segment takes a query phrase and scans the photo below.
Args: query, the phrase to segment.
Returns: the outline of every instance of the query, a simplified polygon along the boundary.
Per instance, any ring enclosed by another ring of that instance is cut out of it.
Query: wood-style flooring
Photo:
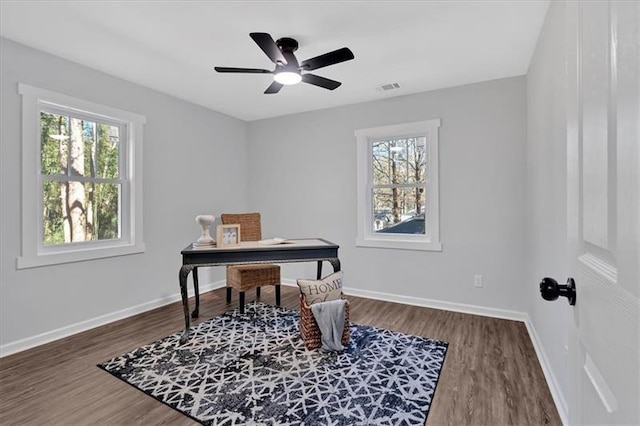
[[[86,425],[90,424],[113,425],[194,425],[192,420],[96,367],[98,363],[181,330],[183,326],[181,302],[177,302],[142,314],[0,359],[0,425]],[[561,423],[524,324],[517,322],[392,303],[349,296],[352,321],[449,342],[448,352],[426,425],[540,425]],[[225,303],[225,289],[219,289],[201,295],[200,322],[236,307],[237,293],[233,297],[231,306]],[[298,289],[282,286],[282,306],[297,309]],[[263,288],[261,300],[274,304],[273,288]],[[255,298],[252,292],[247,292],[247,303]]]

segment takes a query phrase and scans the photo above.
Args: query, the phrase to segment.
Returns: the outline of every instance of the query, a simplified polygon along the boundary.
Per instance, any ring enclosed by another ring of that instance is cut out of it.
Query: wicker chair
[[[233,265],[227,266],[226,293],[226,299],[227,303],[231,302],[232,287],[239,291],[239,305],[240,313],[244,313],[245,297],[245,291],[256,288],[256,297],[260,297],[260,287],[267,285],[275,285],[276,305],[280,306],[281,299],[280,284],[280,266],[273,264],[249,264],[245,265]],[[221,218],[222,224],[240,224],[241,233],[240,238],[241,241],[258,241],[262,239],[261,228],[261,220],[260,213],[250,213],[234,214],[222,213]]]

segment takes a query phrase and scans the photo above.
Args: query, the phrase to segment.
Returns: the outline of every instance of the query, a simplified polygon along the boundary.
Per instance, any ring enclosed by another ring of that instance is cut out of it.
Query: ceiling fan
[[[340,86],[340,82],[319,76],[307,72],[353,59],[354,55],[351,50],[345,47],[298,63],[294,53],[298,47],[298,43],[295,39],[284,37],[274,41],[269,33],[250,33],[250,36],[275,65],[275,69],[271,71],[266,69],[221,67],[215,67],[216,71],[222,73],[241,73],[264,74],[274,74],[274,80],[264,93],[269,94],[278,93],[284,85],[291,85],[303,82],[324,88],[329,90],[333,90]]]

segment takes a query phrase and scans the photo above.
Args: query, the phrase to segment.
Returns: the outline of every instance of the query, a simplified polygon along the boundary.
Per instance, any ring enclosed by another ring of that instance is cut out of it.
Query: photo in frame
[[[217,225],[217,247],[235,247],[240,246],[241,238],[241,228],[240,224],[228,224],[224,225]]]

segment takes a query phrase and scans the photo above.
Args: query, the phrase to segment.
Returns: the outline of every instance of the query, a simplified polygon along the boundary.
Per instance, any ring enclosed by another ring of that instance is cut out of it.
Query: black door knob
[[[550,301],[556,300],[560,296],[567,297],[569,304],[573,306],[576,302],[576,288],[574,278],[568,278],[566,285],[561,285],[553,278],[545,277],[540,284],[540,292],[543,299]]]

